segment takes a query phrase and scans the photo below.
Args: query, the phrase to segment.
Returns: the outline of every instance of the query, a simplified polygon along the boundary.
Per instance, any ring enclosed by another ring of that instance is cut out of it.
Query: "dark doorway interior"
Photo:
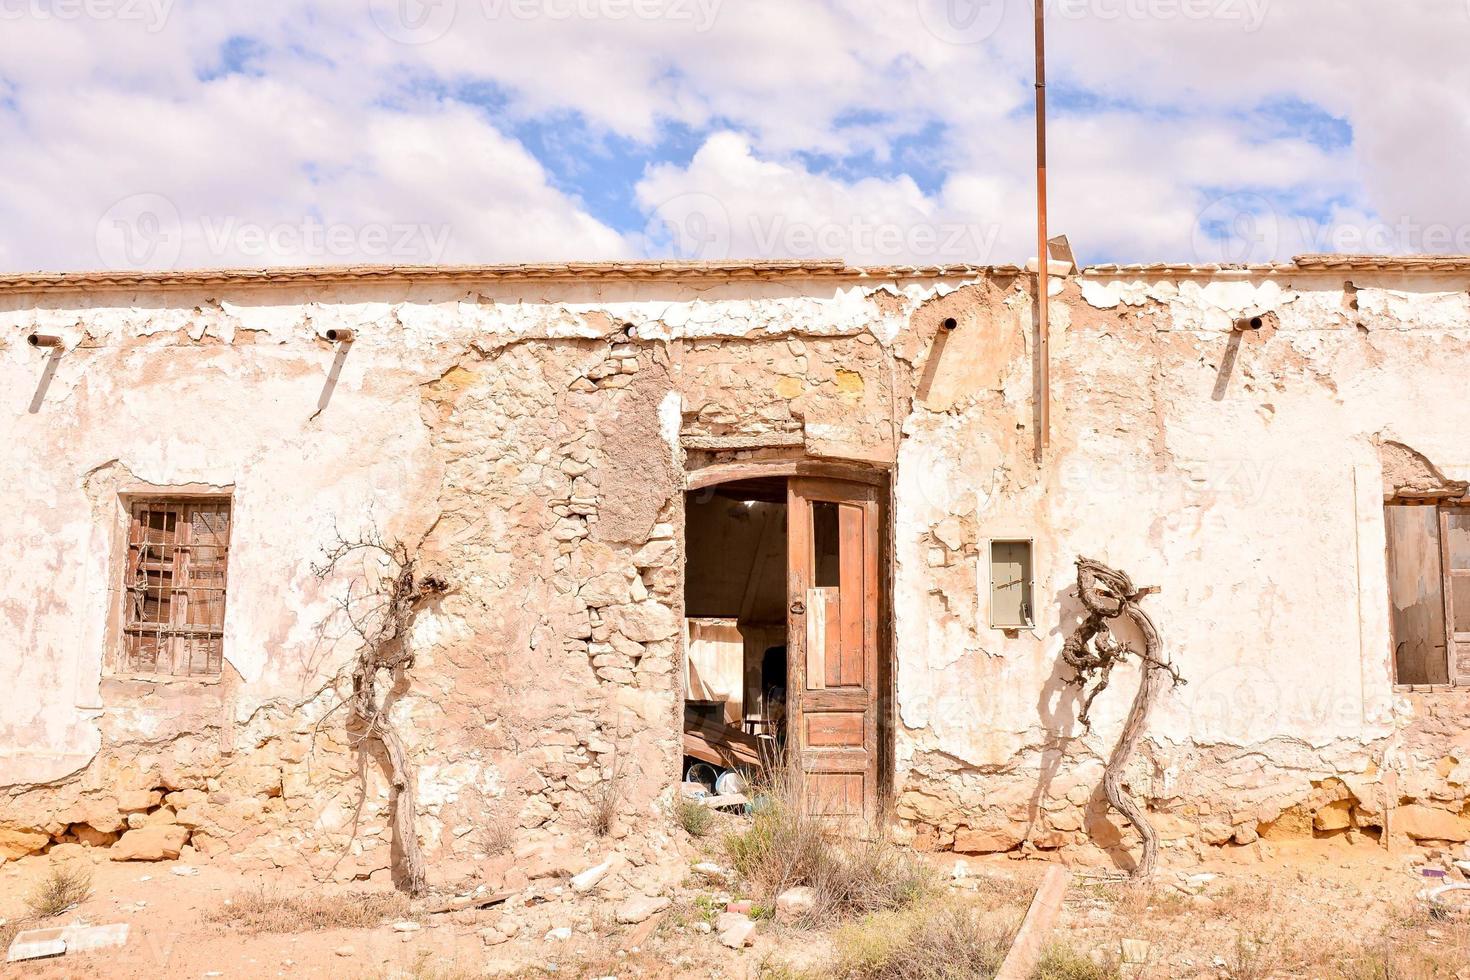
[[[711,769],[747,771],[760,768],[786,741],[787,667],[787,479],[774,477],[738,481],[690,492],[686,499],[686,541],[685,607],[686,611],[685,736],[686,772],[698,762],[707,765],[700,773],[707,777]]]

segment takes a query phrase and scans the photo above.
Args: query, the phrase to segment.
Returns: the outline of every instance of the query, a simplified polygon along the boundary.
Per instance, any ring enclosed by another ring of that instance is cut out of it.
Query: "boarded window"
[[[1423,503],[1389,503],[1385,508],[1389,581],[1396,681],[1401,684],[1470,684],[1470,509],[1462,505]]]
[[[1032,546],[1030,541],[997,541],[990,542],[990,572],[991,626],[999,628],[1028,628],[1034,625],[1032,598]]]
[[[195,498],[191,499],[141,499],[131,503],[128,548],[123,580],[124,602],[122,668],[125,672],[179,676],[218,676],[221,672],[231,502],[226,498]]]

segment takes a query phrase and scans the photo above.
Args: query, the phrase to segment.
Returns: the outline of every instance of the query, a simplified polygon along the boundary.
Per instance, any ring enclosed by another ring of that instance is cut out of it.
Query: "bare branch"
[[[1175,686],[1184,683],[1177,669],[1167,658],[1152,618],[1138,605],[1141,598],[1154,590],[1138,590],[1125,573],[1088,558],[1078,557],[1078,596],[1088,614],[1063,644],[1062,659],[1077,672],[1068,683],[1085,691],[1079,717],[1086,730],[1091,731],[1090,713],[1093,702],[1108,685],[1112,668],[1132,654],[1140,659],[1144,673],[1125,724],[1104,771],[1103,786],[1106,799],[1141,833],[1144,852],[1134,873],[1138,877],[1151,876],[1157,860],[1157,837],[1142,808],[1122,790],[1122,772],[1142,735],[1163,676],[1168,674]],[[1138,653],[1112,635],[1109,622],[1122,617],[1132,622],[1143,636],[1145,649]]]
[[[348,559],[362,558],[363,572],[348,581],[346,593],[336,601],[350,627],[361,642],[355,658],[334,681],[350,680],[352,692],[318,721],[313,739],[327,717],[343,704],[349,708],[348,735],[352,747],[362,750],[373,741],[383,749],[389,782],[393,789],[393,843],[398,855],[400,884],[413,895],[422,894],[426,887],[424,862],[415,827],[414,770],[404,743],[377,692],[379,672],[386,671],[395,682],[414,661],[406,640],[418,611],[427,600],[446,591],[445,583],[432,576],[418,576],[414,553],[399,540],[386,541],[374,527],[351,541],[336,531],[336,541],[326,552],[322,562],[313,566],[314,574],[323,579],[343,571]]]

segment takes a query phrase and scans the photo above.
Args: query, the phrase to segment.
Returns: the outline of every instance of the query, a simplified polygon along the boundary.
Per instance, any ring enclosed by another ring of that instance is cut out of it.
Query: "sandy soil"
[[[721,947],[706,925],[734,894],[690,871],[670,890],[673,904],[644,939],[639,926],[617,924],[613,913],[626,895],[575,894],[561,882],[543,882],[527,894],[487,910],[393,915],[372,928],[311,928],[314,920],[302,919],[303,933],[255,932],[231,914],[241,896],[262,889],[271,894],[314,896],[322,920],[369,889],[389,895],[386,886],[320,887],[286,870],[243,872],[216,864],[94,863],[93,895],[73,910],[23,927],[126,922],[132,927],[126,947],[0,967],[0,977],[205,977],[336,976],[455,978],[488,975],[538,977],[759,977],[786,963],[819,974],[832,955],[832,936],[761,923],[753,946],[737,951]],[[1470,932],[1460,921],[1433,919],[1414,895],[1427,885],[1419,870],[1430,862],[1422,850],[1393,854],[1376,844],[1304,839],[1255,850],[1253,863],[1219,860],[1161,873],[1148,885],[1128,884],[1104,873],[1076,868],[1054,939],[1130,977],[1326,977],[1423,976],[1470,977]],[[1044,863],[997,857],[982,859],[930,856],[946,889],[966,900],[987,903],[1019,916]],[[0,868],[0,917],[9,920],[5,937],[26,914],[24,896],[49,873],[50,859],[39,855]],[[518,927],[513,939],[488,944],[481,934],[512,921]],[[692,848],[676,857],[685,869],[700,857]],[[571,929],[570,939],[545,938],[556,928]],[[396,932],[394,922],[412,922],[417,928]]]

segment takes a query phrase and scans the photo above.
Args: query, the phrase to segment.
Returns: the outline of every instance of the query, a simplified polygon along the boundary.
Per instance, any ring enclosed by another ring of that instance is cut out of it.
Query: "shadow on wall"
[[[1047,636],[1048,644],[1055,644],[1056,652],[1050,676],[1043,685],[1037,701],[1037,711],[1041,728],[1046,734],[1036,786],[1028,805],[1026,838],[1031,840],[1046,829],[1039,826],[1043,802],[1053,781],[1072,755],[1073,746],[1082,748],[1082,755],[1092,755],[1091,750],[1077,729],[1083,689],[1070,683],[1074,673],[1061,656],[1061,645],[1072,631],[1085,617],[1085,609],[1072,586],[1055,593],[1054,601],[1059,611],[1057,625]],[[1122,839],[1117,828],[1105,818],[1105,799],[1100,781],[1091,790],[1084,808],[1083,826],[1093,843],[1107,851],[1118,868],[1132,872],[1135,862],[1121,847]],[[1138,638],[1129,623],[1117,623],[1117,634],[1120,641],[1136,648]],[[1106,757],[1093,756],[1105,764]],[[1131,689],[1124,695],[1131,700]]]
[[[318,401],[316,409],[311,418],[315,418],[327,409],[339,381],[341,372],[353,343],[350,339],[338,345],[333,361],[329,368]]]
[[[50,385],[57,371],[62,354],[62,348],[53,346],[50,350],[47,361],[39,380],[31,402],[28,408],[29,414],[37,414],[40,410]]]
[[[1083,617],[1083,608],[1074,591],[1069,589],[1056,593],[1054,601],[1059,611],[1058,624],[1047,636],[1048,645],[1057,642],[1057,653],[1053,662],[1051,674],[1043,685],[1037,701],[1037,711],[1041,727],[1046,734],[1046,746],[1042,751],[1037,785],[1028,804],[1027,821],[1027,838],[1032,836],[1040,816],[1041,803],[1068,755],[1079,710],[1081,690],[1069,684],[1072,672],[1061,656],[1060,645],[1066,635]]]

